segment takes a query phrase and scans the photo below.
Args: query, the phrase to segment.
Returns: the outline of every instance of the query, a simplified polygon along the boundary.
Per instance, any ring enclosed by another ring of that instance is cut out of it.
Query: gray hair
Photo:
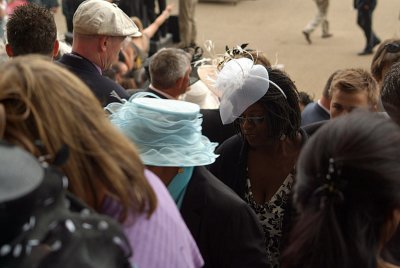
[[[150,77],[152,85],[158,89],[165,89],[173,87],[178,79],[183,77],[187,71],[190,65],[190,61],[191,57],[189,53],[186,52],[181,49],[173,48],[160,49],[152,58],[149,67]]]

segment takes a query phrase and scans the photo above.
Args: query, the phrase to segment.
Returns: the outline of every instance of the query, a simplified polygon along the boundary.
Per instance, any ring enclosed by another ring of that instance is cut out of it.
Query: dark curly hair
[[[34,53],[45,55],[51,55],[57,36],[57,30],[54,18],[51,12],[45,8],[35,4],[28,4],[26,5],[18,6],[14,11],[14,12],[9,18],[6,26],[7,42],[12,48],[14,56],[16,56]]]

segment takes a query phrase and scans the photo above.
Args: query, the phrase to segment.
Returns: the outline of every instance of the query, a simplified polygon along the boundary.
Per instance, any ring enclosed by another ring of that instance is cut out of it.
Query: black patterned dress
[[[268,202],[260,204],[255,201],[252,191],[249,177],[247,175],[246,184],[245,201],[252,207],[260,221],[265,234],[265,242],[268,260],[272,268],[276,268],[279,267],[280,248],[280,243],[282,236],[282,225],[285,211],[284,209],[288,201],[294,180],[294,176],[291,172],[277,191]]]

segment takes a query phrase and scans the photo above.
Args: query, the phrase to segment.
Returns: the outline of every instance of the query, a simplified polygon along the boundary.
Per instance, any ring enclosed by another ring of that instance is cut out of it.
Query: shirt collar
[[[152,85],[150,85],[149,88],[161,95],[167,98],[168,99],[175,99],[175,98],[168,94],[158,89],[157,89]]]
[[[329,114],[330,114],[330,111],[323,106],[320,101],[319,99],[317,102],[319,106]]]

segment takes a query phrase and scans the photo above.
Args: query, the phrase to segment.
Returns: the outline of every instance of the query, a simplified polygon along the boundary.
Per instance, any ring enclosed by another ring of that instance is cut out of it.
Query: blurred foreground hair
[[[55,155],[65,145],[69,150],[69,158],[61,167],[62,171],[68,176],[70,184],[68,189],[98,211],[101,211],[104,196],[108,196],[118,201],[122,206],[121,220],[125,220],[129,209],[137,212],[146,211],[150,215],[156,207],[156,196],[144,176],[144,167],[133,144],[111,124],[98,101],[86,85],[70,72],[42,57],[30,55],[17,57],[4,64],[0,68],[0,138],[21,146],[36,156],[46,155],[46,161],[53,164]],[[42,146],[36,145],[39,140]]]

